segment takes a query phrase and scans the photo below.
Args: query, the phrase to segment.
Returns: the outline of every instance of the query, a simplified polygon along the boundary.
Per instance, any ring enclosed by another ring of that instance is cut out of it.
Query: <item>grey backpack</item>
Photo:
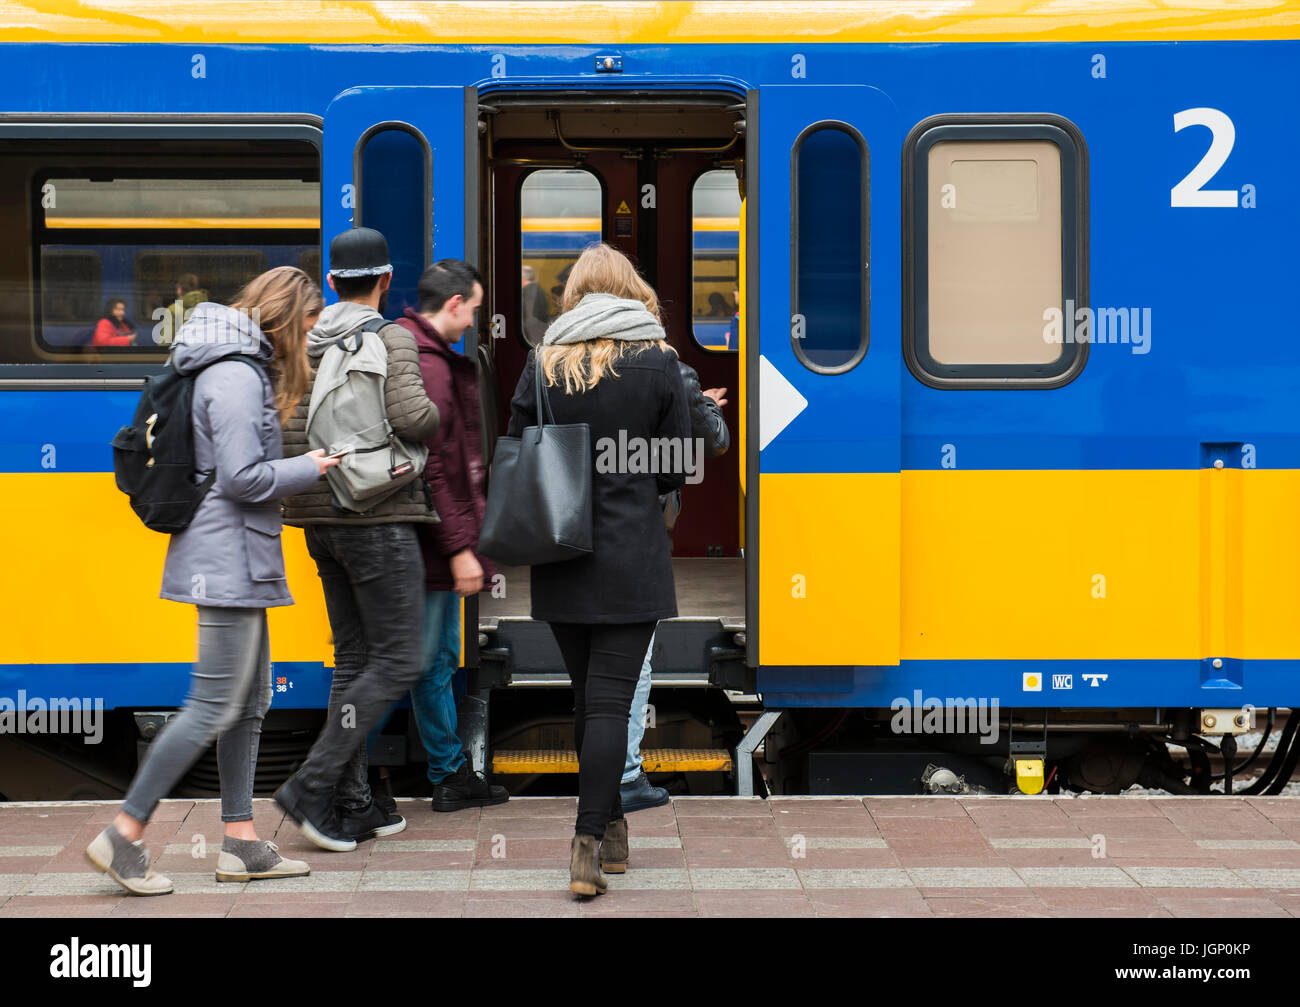
[[[307,438],[310,449],[322,449],[328,454],[351,448],[336,465],[325,473],[337,503],[344,509],[360,513],[366,512],[424,474],[428,448],[396,436],[388,420],[384,397],[388,358],[386,345],[377,332],[390,322],[376,317],[329,345],[320,359],[312,389],[306,425]]]

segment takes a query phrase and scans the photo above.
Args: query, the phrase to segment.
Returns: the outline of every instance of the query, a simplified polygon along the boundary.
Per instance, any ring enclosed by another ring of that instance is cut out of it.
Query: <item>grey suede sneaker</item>
[[[107,874],[133,895],[146,896],[170,894],[174,889],[171,880],[149,869],[149,854],[142,841],[132,842],[123,837],[111,823],[88,847],[85,855],[94,866]]]
[[[223,840],[222,848],[218,858],[215,875],[218,882],[244,882],[253,880],[305,876],[310,874],[309,865],[305,862],[286,859],[279,856],[276,843],[262,840],[242,840],[227,836]]]

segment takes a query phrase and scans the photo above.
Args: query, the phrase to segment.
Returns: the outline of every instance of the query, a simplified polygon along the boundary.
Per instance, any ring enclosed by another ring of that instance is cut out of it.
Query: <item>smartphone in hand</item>
[[[354,450],[353,446],[347,445],[334,452],[324,455],[325,458],[339,459],[348,454],[353,452]]]

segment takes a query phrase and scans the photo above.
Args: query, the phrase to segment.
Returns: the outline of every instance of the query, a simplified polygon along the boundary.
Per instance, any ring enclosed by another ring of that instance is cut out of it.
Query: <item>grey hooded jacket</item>
[[[218,303],[198,305],[177,335],[170,363],[182,375],[204,368],[195,381],[192,409],[196,466],[199,472],[216,471],[215,481],[186,530],[171,536],[164,569],[161,598],[215,607],[263,608],[293,604],[286,580],[281,545],[280,499],[310,487],[320,479],[316,462],[310,457],[283,458],[280,427],[271,381],[243,362],[229,358],[248,353],[265,369],[274,356],[270,341],[248,317]]]

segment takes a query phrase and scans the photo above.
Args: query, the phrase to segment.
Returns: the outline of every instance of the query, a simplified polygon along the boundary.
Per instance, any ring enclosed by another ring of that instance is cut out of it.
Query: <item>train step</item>
[[[642,752],[643,769],[648,773],[685,772],[729,772],[732,768],[732,755],[727,749],[647,749]],[[576,774],[579,770],[576,750],[497,750],[492,756],[492,772],[498,774]]]

